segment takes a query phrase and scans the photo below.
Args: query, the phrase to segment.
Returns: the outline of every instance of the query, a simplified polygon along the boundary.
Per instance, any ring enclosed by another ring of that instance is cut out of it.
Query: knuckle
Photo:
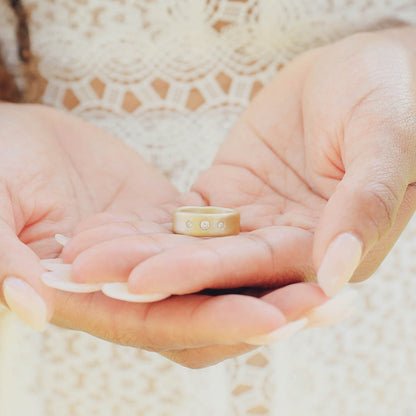
[[[366,211],[370,223],[374,228],[377,235],[378,239],[382,238],[392,227],[394,223],[399,200],[398,196],[391,186],[384,183],[378,183],[367,187],[363,192]]]

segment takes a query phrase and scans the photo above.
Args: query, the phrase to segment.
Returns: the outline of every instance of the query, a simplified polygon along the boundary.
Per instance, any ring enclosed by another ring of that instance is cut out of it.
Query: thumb
[[[395,156],[394,152],[382,150],[378,153],[372,148],[370,152],[363,151],[348,167],[344,176],[329,199],[319,223],[315,235],[313,252],[315,265],[318,270],[317,275],[318,282],[327,295],[333,296],[349,281],[361,281],[368,277],[378,266],[394,244],[416,209],[416,187],[408,184],[412,181],[410,157],[409,153]]]
[[[37,255],[26,245],[20,241],[15,232],[4,220],[0,219],[0,282],[2,302],[24,322],[33,328],[39,330],[43,330],[52,316],[54,304],[54,291],[46,286],[41,282],[40,277],[44,270]]]

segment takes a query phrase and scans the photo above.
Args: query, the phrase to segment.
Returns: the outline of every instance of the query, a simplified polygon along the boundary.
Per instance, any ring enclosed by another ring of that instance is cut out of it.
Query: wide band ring
[[[177,209],[173,213],[173,231],[174,233],[200,237],[211,237],[235,235],[239,234],[240,230],[240,213],[234,209],[210,206],[203,207],[193,206],[184,206]]]

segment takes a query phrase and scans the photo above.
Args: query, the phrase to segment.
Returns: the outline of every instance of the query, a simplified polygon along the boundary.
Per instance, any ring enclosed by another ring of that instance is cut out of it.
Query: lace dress
[[[42,102],[71,112],[114,133],[166,173],[181,190],[186,190],[202,168],[208,167],[216,151],[233,123],[252,98],[285,64],[304,51],[356,32],[416,22],[416,1],[404,0],[25,0],[24,5],[30,11],[33,49],[39,60],[37,80]],[[364,299],[362,313],[335,328],[308,330],[275,346],[261,348],[246,355],[203,370],[185,369],[155,354],[110,344],[82,333],[68,331],[51,326],[42,335],[27,328],[8,312],[0,311],[0,415],[9,416],[239,416],[246,415],[307,416],[416,415],[416,278],[416,221],[412,221],[374,278],[359,287]],[[0,37],[10,67],[19,75],[14,41],[13,18],[4,0],[0,0]]]

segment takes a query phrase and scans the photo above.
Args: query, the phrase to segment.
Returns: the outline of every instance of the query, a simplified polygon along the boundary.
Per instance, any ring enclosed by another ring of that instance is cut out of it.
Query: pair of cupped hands
[[[370,276],[390,250],[416,208],[416,148],[415,95],[416,61],[413,46],[416,30],[409,28],[368,34],[358,34],[300,56],[280,72],[272,82],[261,91],[237,121],[209,169],[203,171],[188,193],[180,194],[166,178],[131,149],[107,133],[80,120],[44,106],[0,104],[0,260],[3,302],[28,324],[41,329],[48,320],[62,327],[84,331],[112,342],[147,349],[189,367],[203,367],[284,338],[301,329],[332,324],[348,316],[354,307],[348,294],[334,296],[349,281],[360,281]],[[171,233],[171,211],[182,205],[212,205],[239,209],[242,231],[238,236],[199,238]],[[46,272],[40,260],[59,257],[72,266],[72,280],[79,283],[127,282],[131,293],[174,295],[153,303],[133,303],[112,299],[99,291],[86,294],[60,292],[45,285],[40,277]],[[56,233],[72,236],[64,248],[53,239]]]

